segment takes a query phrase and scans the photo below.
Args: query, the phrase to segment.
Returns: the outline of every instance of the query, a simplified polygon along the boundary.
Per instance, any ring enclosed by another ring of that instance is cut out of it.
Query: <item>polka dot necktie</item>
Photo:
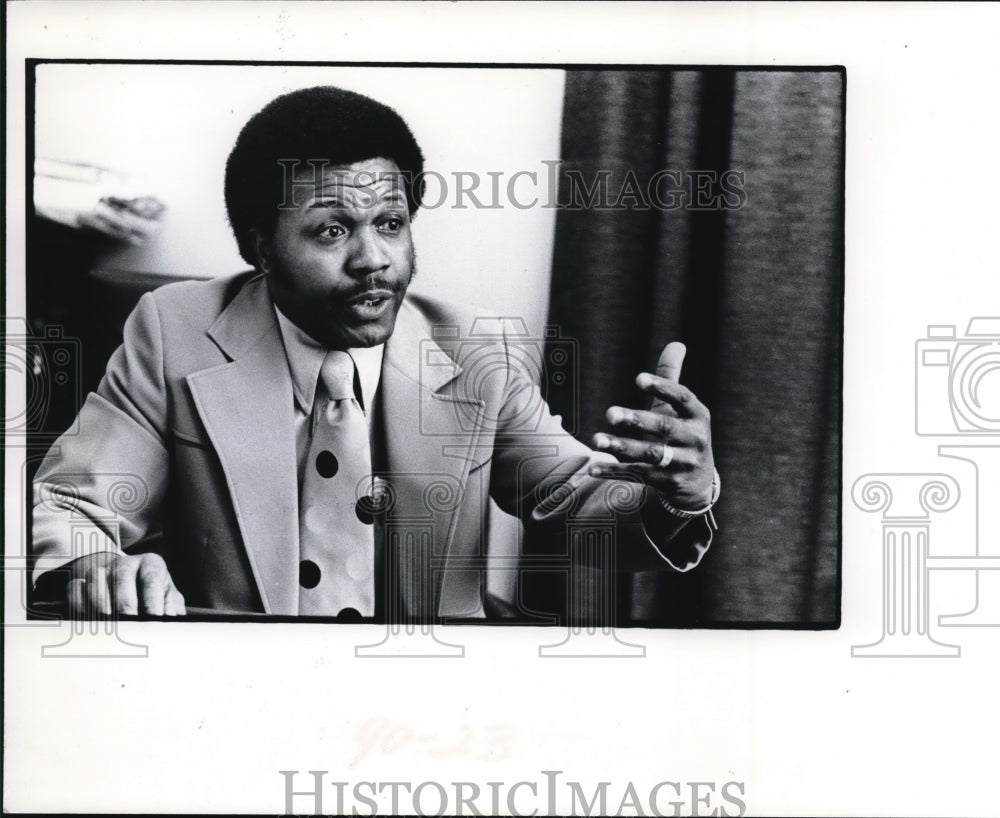
[[[375,611],[374,570],[374,530],[372,516],[365,506],[372,492],[372,468],[367,422],[354,393],[354,362],[345,351],[329,351],[322,365],[312,413],[312,436],[303,477],[300,507],[300,615],[339,616],[347,619],[373,616]]]

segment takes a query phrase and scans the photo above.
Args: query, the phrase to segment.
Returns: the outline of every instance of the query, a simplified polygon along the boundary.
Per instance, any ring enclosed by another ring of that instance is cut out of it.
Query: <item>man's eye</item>
[[[404,225],[404,221],[399,217],[393,216],[384,220],[381,225],[381,229],[385,231],[394,233],[400,231]]]
[[[335,224],[323,226],[317,233],[317,236],[330,239],[339,238],[347,233],[347,232],[341,225]]]

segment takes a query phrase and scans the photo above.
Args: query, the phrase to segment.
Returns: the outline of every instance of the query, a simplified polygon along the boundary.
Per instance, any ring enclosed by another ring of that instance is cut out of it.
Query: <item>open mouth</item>
[[[374,289],[359,294],[347,300],[349,304],[362,303],[373,303],[383,301],[392,297],[393,293],[387,289]]]
[[[393,293],[388,290],[372,290],[349,299],[347,303],[350,310],[357,316],[363,318],[375,318],[381,315],[392,301]]]

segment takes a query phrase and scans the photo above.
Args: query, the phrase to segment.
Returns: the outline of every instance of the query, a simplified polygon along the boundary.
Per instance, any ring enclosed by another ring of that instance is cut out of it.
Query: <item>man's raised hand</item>
[[[636,379],[637,386],[653,398],[650,410],[639,410],[613,406],[606,411],[607,422],[614,428],[615,434],[599,433],[594,436],[594,447],[617,456],[619,464],[594,464],[589,472],[594,476],[614,478],[629,474],[660,491],[671,505],[683,510],[699,510],[709,506],[712,500],[715,469],[711,441],[710,413],[691,391],[678,382],[686,349],[682,343],[672,342],[665,347],[658,360],[655,374],[641,372]]]

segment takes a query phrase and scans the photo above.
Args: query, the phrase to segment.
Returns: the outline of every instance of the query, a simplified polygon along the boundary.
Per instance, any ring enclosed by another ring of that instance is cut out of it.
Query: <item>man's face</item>
[[[384,343],[390,335],[415,267],[408,208],[398,166],[391,160],[376,158],[349,165],[324,167],[319,183],[314,184],[313,167],[305,165],[305,173],[297,176],[293,195],[286,196],[287,206],[281,208],[272,237],[257,237],[257,248],[262,268],[268,275],[272,298],[285,315],[316,340],[330,348],[368,347]]]

